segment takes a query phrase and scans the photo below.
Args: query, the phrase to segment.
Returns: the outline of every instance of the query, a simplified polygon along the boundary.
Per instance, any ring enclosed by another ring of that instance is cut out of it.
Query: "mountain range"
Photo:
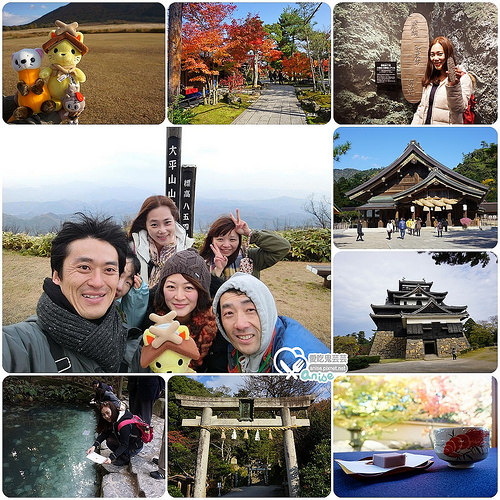
[[[123,224],[133,220],[145,198],[125,200],[87,201],[64,199],[53,201],[38,202],[30,201],[3,202],[3,231],[26,232],[33,234],[43,234],[49,232],[57,231],[62,222],[69,219],[74,213],[79,212],[111,216],[119,223]],[[195,213],[194,232],[201,232],[206,231],[212,222],[221,215],[232,213],[238,208],[242,219],[246,221],[252,229],[280,229],[310,225],[312,217],[304,211],[305,199],[282,197],[264,200],[236,200],[203,198],[199,197],[195,201]]]
[[[160,3],[144,3],[140,2],[122,3],[105,2],[79,3],[75,2],[58,8],[27,24],[19,26],[21,28],[32,28],[54,26],[55,20],[62,20],[66,22],[78,21],[79,25],[85,24],[120,23],[165,23],[165,7]]]

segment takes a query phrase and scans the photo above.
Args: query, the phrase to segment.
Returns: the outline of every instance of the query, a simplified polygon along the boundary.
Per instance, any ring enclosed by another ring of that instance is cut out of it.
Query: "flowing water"
[[[39,407],[33,405],[28,408],[4,406],[3,413],[3,493],[9,497],[90,497],[99,496],[98,474],[95,464],[86,458],[86,451],[93,443],[96,424],[96,416],[94,410],[72,406]]]

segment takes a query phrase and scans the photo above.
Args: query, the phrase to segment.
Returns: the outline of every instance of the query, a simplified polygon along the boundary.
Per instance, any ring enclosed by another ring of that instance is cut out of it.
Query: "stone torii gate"
[[[200,427],[200,433],[194,485],[193,498],[206,497],[206,481],[211,430],[225,428],[244,429],[275,428],[284,432],[283,440],[290,497],[298,497],[300,488],[298,467],[293,432],[293,428],[302,427],[310,425],[309,419],[298,419],[290,414],[291,410],[307,409],[316,397],[312,395],[293,397],[263,398],[205,397],[182,395],[176,394],[175,397],[180,401],[180,405],[185,408],[202,410],[202,415],[192,419],[182,419],[182,426],[191,427]],[[240,409],[240,419],[224,418],[220,419],[213,415],[213,411],[234,411]],[[281,415],[274,418],[253,419],[253,411],[279,411]]]

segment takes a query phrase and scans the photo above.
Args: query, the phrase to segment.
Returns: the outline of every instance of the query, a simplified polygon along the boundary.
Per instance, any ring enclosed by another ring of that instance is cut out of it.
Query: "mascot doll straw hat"
[[[66,24],[58,20],[55,23],[57,28],[51,32],[51,39],[46,42],[41,46],[46,53],[63,40],[67,40],[72,45],[79,50],[82,56],[86,54],[89,49],[83,42],[83,35],[79,32],[76,31],[78,27],[78,23],[76,22],[70,24]]]

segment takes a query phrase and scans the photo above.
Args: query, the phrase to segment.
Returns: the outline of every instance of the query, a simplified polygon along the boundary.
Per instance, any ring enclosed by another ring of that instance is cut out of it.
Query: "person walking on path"
[[[387,235],[388,233],[388,239],[391,240],[392,233],[394,229],[394,228],[393,224],[391,220],[389,220],[386,225]]]
[[[357,224],[357,236],[356,241],[364,241],[363,238],[364,233],[363,233],[362,229],[362,225],[360,221],[358,221]]]
[[[452,349],[452,356],[453,360],[456,360],[457,358],[456,349],[454,346]]]
[[[439,221],[437,224],[436,228],[437,230],[437,237],[442,237],[443,235],[443,225],[442,221]]]
[[[416,222],[415,223],[415,234],[416,236],[420,236],[422,222],[420,218],[417,218]]]
[[[400,232],[400,238],[403,239],[404,239],[406,228],[406,222],[404,218],[401,218],[398,225]]]

